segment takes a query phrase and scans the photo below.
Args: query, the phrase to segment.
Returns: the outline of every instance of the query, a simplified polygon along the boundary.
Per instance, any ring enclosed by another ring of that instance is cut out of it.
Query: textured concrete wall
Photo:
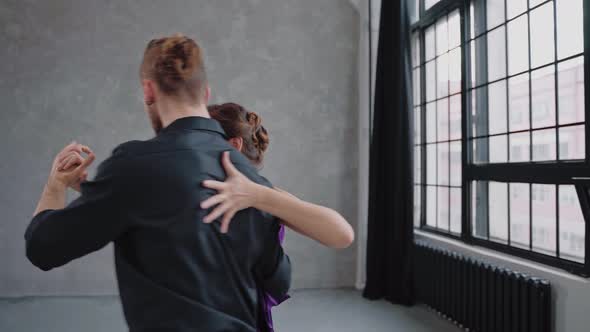
[[[236,101],[260,113],[271,135],[271,144],[263,174],[276,184],[305,199],[321,203],[337,209],[355,225],[357,194],[357,80],[358,14],[347,0],[202,0],[148,1],[130,0],[90,1],[58,0],[50,1],[4,0],[0,5],[0,95],[3,104],[0,113],[0,205],[3,215],[0,224],[0,296],[40,295],[107,294],[116,292],[111,246],[48,273],[39,272],[25,260],[23,234],[46,178],[52,157],[64,145],[73,139],[91,146],[102,161],[118,143],[128,140],[149,138],[152,134],[142,108],[138,78],[138,66],[145,43],[154,36],[180,32],[196,37],[205,49],[214,102]],[[294,287],[301,288],[353,286],[355,273],[355,248],[334,253],[294,233],[289,233],[285,244],[294,264]]]

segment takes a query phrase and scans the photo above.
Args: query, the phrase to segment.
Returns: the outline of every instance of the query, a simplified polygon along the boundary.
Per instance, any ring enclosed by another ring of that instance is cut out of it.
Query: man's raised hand
[[[47,185],[51,188],[65,188],[69,187],[80,192],[80,183],[86,180],[88,174],[87,169],[95,159],[95,155],[90,148],[84,145],[73,142],[58,153],[53,162],[52,168]]]

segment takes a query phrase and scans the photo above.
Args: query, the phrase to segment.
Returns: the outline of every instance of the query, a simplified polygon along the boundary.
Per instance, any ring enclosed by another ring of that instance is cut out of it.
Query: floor
[[[278,332],[313,332],[317,331],[328,332],[334,331],[345,332],[389,332],[394,331],[407,332],[448,332],[461,330],[420,305],[410,308],[393,305],[383,301],[370,301],[363,299],[357,290],[341,290],[300,290],[293,293],[292,298],[274,310],[275,325]],[[0,331],[5,332],[101,332],[126,331],[118,297],[48,297],[42,298],[0,299]]]

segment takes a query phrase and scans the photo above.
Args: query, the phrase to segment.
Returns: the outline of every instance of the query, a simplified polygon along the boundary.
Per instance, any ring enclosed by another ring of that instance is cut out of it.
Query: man
[[[225,179],[219,160],[223,151],[231,150],[231,158],[237,168],[255,182],[269,186],[268,181],[258,175],[248,160],[230,146],[220,125],[209,117],[206,107],[210,94],[207,82],[201,49],[192,39],[179,35],[151,41],[147,46],[141,68],[141,77],[147,113],[157,136],[147,141],[134,141],[122,144],[100,165],[95,180],[79,183],[86,177],[86,169],[94,161],[94,155],[88,147],[75,143],[69,145],[56,156],[50,175],[32,221],[25,233],[27,256],[32,263],[45,271],[102,248],[113,240],[115,247],[115,262],[120,294],[126,319],[131,331],[256,331],[260,305],[256,297],[261,287],[274,298],[284,298],[290,284],[290,262],[276,240],[280,226],[273,217],[254,209],[246,209],[236,214],[230,232],[228,228],[229,219],[210,224],[201,222],[207,212],[199,207],[199,203],[214,193],[200,186],[204,179]],[[81,196],[64,208],[67,187],[80,187]]]

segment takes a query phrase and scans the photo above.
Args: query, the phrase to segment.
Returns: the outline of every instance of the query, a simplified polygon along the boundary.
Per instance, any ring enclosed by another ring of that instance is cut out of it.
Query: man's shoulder
[[[105,172],[109,173],[118,172],[125,168],[125,165],[129,164],[133,157],[144,154],[148,151],[151,140],[144,141],[136,140],[132,140],[120,144],[113,149],[109,157],[104,160],[99,166],[99,173]]]
[[[149,153],[158,145],[157,140],[153,139],[147,140],[133,140],[122,143],[115,147],[112,152],[112,157],[128,157],[140,155],[144,154]]]

